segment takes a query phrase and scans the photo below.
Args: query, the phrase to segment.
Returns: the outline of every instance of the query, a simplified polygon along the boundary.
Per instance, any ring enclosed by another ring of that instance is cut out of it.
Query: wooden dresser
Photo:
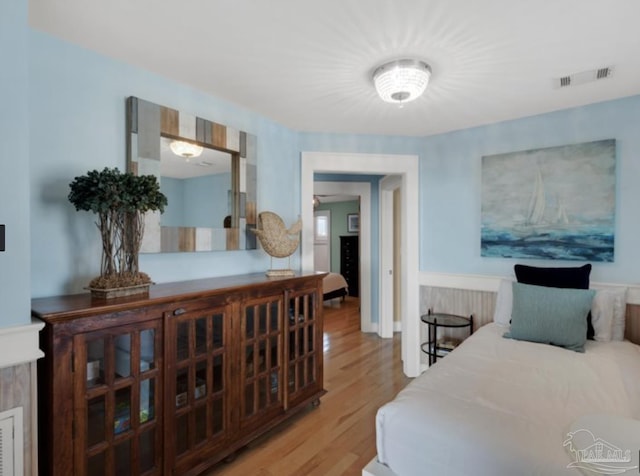
[[[348,284],[348,291],[350,296],[359,297],[359,235],[346,235],[344,236],[340,236],[340,272],[344,277]]]
[[[283,278],[267,278],[262,274],[225,277],[154,285],[147,296],[95,301],[87,294],[33,299],[32,314],[46,323],[40,339],[45,358],[38,361],[40,472],[46,475],[149,475],[198,474],[311,403],[318,404],[323,391],[322,314],[322,273]]]

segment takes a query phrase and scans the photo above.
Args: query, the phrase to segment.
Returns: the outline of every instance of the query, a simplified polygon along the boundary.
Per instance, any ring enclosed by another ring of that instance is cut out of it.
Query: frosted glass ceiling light
[[[175,140],[170,143],[170,149],[174,154],[184,158],[189,159],[193,157],[197,157],[201,155],[203,151],[203,147],[193,143],[182,141]]]
[[[403,104],[414,100],[424,93],[428,84],[431,74],[431,69],[429,65],[419,60],[407,59],[401,59],[384,64],[376,69],[373,74],[373,79],[375,87],[382,100],[391,103],[396,103]]]

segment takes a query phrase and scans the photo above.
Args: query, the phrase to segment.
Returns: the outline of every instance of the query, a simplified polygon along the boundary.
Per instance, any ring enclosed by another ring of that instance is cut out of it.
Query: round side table
[[[437,328],[461,328],[468,327],[470,336],[473,332],[473,316],[466,317],[458,315],[443,313],[432,313],[430,310],[428,313],[421,316],[422,322],[426,323],[428,327],[428,341],[421,344],[421,350],[429,356],[429,365],[435,363],[439,357],[443,357],[452,350],[451,348],[438,346],[437,339]]]

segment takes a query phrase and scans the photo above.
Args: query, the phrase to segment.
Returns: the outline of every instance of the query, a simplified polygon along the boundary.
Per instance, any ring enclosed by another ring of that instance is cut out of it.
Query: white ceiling
[[[640,0],[272,0],[266,1],[244,0],[30,0],[30,23],[35,28],[125,62],[134,64],[253,110],[295,130],[309,131],[423,136],[547,112],[640,93]],[[378,100],[370,76],[377,65],[403,56],[425,60],[433,69],[432,81],[424,96],[402,108]],[[612,78],[561,89],[553,88],[553,80],[566,75],[614,65]]]

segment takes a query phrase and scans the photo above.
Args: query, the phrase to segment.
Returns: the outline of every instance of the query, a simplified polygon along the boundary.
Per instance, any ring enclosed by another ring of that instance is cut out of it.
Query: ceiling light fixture
[[[177,140],[173,140],[170,144],[170,148],[172,152],[176,155],[184,158],[188,160],[193,157],[197,157],[201,155],[203,151],[203,147],[193,143],[182,141]]]
[[[403,104],[414,100],[424,93],[428,84],[431,74],[431,69],[429,65],[422,61],[411,59],[400,59],[382,65],[375,69],[373,76],[373,81],[376,89],[382,100],[391,103]]]

